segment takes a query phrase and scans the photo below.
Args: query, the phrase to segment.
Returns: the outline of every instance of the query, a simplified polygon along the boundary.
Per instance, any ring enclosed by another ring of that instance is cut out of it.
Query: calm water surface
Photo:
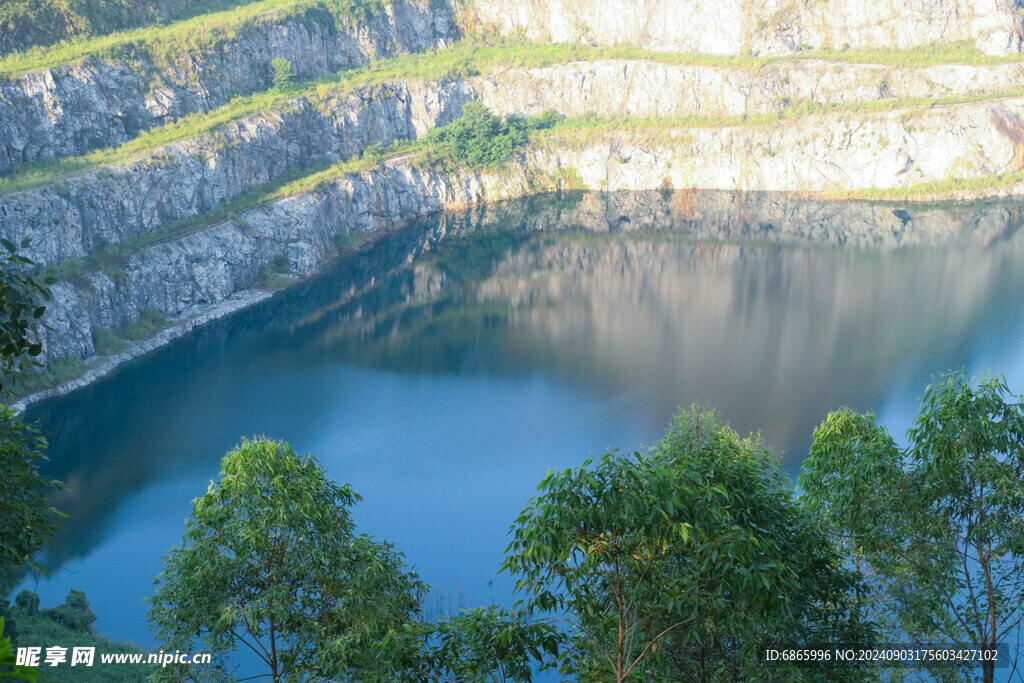
[[[760,431],[792,474],[807,451],[812,430],[830,410],[845,404],[876,412],[899,434],[916,412],[916,399],[933,376],[949,368],[1002,370],[1015,388],[1024,384],[1024,243],[1021,207],[911,208],[806,203],[758,194],[640,194],[538,199],[424,221],[344,258],[326,273],[124,366],[99,383],[29,410],[51,441],[49,474],[68,482],[56,505],[70,515],[66,531],[47,553],[50,575],[25,579],[47,606],[60,602],[70,587],[85,589],[103,634],[153,646],[144,617],[164,551],[179,542],[192,502],[218,474],[220,458],[244,435],[266,434],[319,457],[330,475],[364,495],[354,514],[361,530],[396,543],[425,580],[435,587],[427,612],[512,600],[510,579],[497,573],[510,524],[548,468],[565,468],[610,448],[635,449],[656,441],[674,410],[695,401],[716,407],[741,432]]]

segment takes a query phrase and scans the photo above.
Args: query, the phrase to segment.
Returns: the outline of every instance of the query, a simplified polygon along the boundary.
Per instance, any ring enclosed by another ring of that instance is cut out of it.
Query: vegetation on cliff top
[[[158,66],[165,65],[182,55],[194,54],[200,58],[203,51],[233,39],[258,22],[273,20],[282,21],[294,17],[319,23],[356,20],[365,21],[385,0],[258,0],[248,3],[225,0],[204,5],[208,13],[198,14],[165,26],[150,26],[115,32],[104,35],[16,52],[0,58],[0,79],[8,79],[31,71],[54,68],[91,57],[138,64],[140,58],[148,59]],[[38,11],[32,5],[37,2],[62,2],[66,0],[27,0],[3,6],[7,12]],[[11,19],[21,25],[23,18]],[[143,4],[149,0],[137,0]]]
[[[225,9],[243,3],[237,0],[11,0],[0,6],[0,55],[25,50],[34,46],[46,46],[71,39],[81,39],[149,25],[160,25],[192,16]]]

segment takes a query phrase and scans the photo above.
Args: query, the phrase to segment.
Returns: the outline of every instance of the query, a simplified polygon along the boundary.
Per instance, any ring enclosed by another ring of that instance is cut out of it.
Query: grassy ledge
[[[555,146],[579,149],[589,144],[606,139],[610,133],[627,133],[637,140],[650,143],[670,143],[678,139],[678,135],[688,129],[747,127],[765,126],[809,116],[837,113],[867,113],[906,110],[907,115],[916,115],[937,107],[978,102],[1024,97],[1024,88],[1016,90],[984,95],[948,96],[933,98],[901,98],[841,104],[824,104],[808,101],[793,103],[777,112],[729,117],[703,116],[669,117],[601,117],[591,114],[564,119],[549,129],[535,132],[532,136],[532,142],[539,147]]]
[[[342,20],[366,20],[384,4],[386,0],[258,0],[195,16],[163,26],[151,26],[26,50],[0,57],[0,78],[12,78],[26,73],[73,63],[88,57],[119,59],[130,58],[136,50],[146,53],[157,63],[165,63],[175,56],[187,52],[205,49],[236,36],[239,31],[261,19],[297,16],[312,8],[322,8]],[[791,54],[768,57],[703,55],[692,53],[653,52],[639,47],[596,47],[574,44],[535,45],[520,41],[476,36],[473,42],[519,43],[524,54],[510,56],[514,59],[535,60],[537,51],[562,53],[575,51],[592,55],[636,59],[652,59],[669,63],[726,67],[759,68],[772,62],[793,59],[824,59],[832,61],[880,64],[895,66],[923,66],[951,63],[978,65],[1020,61],[1020,56],[997,57],[983,54],[969,40],[901,49],[809,49]]]
[[[84,258],[71,258],[44,269],[44,273],[60,281],[73,280],[89,272],[100,271],[114,279],[122,277],[125,263],[130,256],[155,245],[184,236],[233,217],[242,212],[277,200],[315,190],[347,174],[371,169],[393,157],[411,153],[423,148],[422,144],[411,142],[384,149],[378,146],[366,150],[361,157],[330,164],[313,164],[298,168],[272,181],[251,188],[231,201],[224,203],[205,213],[176,221],[145,235],[126,240],[116,245],[109,245]]]
[[[291,100],[304,100],[314,106],[347,94],[358,87],[395,81],[446,81],[486,74],[500,68],[539,68],[578,61],[589,62],[601,59],[630,59],[675,64],[710,64],[759,69],[768,64],[803,57],[727,58],[652,52],[630,47],[597,47],[573,44],[538,45],[512,40],[485,42],[471,37],[443,50],[434,50],[375,61],[358,68],[296,83],[286,89],[275,89],[232,99],[229,103],[208,112],[196,112],[167,125],[147,131],[120,146],[104,148],[85,155],[20,165],[0,178],[0,195],[25,190],[98,169],[145,158],[160,147],[209,134],[249,115],[286,107]],[[645,126],[653,130],[694,127],[760,125],[810,114],[838,111],[883,111],[908,107],[966,103],[1024,95],[1023,89],[995,94],[890,99],[840,105],[824,105],[809,101],[788,103],[780,112],[732,117],[670,117],[659,119],[632,119],[628,126]],[[1003,58],[984,58],[963,47],[943,50],[863,51],[833,53],[854,62],[897,60],[912,63],[947,63],[956,54],[972,55],[984,61],[1009,61]],[[627,122],[608,120],[603,124],[592,123],[588,128],[600,125],[622,128]],[[820,57],[821,51],[805,54]]]
[[[73,63],[89,57],[133,61],[138,53],[146,55],[157,65],[167,64],[179,55],[204,50],[236,37],[242,31],[263,20],[284,19],[304,14],[308,10],[319,8],[342,20],[365,18],[366,13],[383,5],[383,0],[259,0],[246,4],[241,4],[219,11],[199,15],[164,26],[151,26],[112,33],[102,36],[70,41],[46,47],[38,47],[0,57],[0,79],[10,79],[23,74]]]
[[[827,199],[859,199],[875,201],[923,201],[930,202],[958,200],[962,198],[966,201],[997,194],[999,190],[1005,190],[1024,185],[1024,171],[995,174],[967,178],[953,177],[938,181],[925,182],[898,188],[874,189],[858,190],[827,195]]]
[[[130,256],[153,245],[197,231],[261,205],[316,190],[348,174],[368,170],[401,156],[411,156],[414,163],[437,162],[440,148],[437,134],[416,140],[399,142],[387,148],[376,145],[364,149],[360,157],[332,163],[313,163],[293,170],[269,182],[251,188],[234,199],[202,214],[173,222],[155,231],[100,250],[85,258],[67,260],[49,267],[45,272],[58,280],[71,280],[98,269],[114,279],[123,276],[124,264]],[[836,111],[883,110],[919,105],[925,110],[934,103],[951,104],[968,100],[952,97],[926,102],[886,101],[829,107],[809,104],[792,107],[781,113],[723,119],[710,117],[640,118],[623,117],[605,118],[589,115],[550,122],[542,128],[534,127],[526,132],[531,148],[578,148],[605,140],[610,135],[626,134],[634,140],[648,144],[675,144],[688,128],[770,125],[789,118]],[[882,200],[925,199],[969,193],[980,193],[1024,182],[1023,172],[923,183],[903,188],[844,191],[828,198]],[[459,159],[440,159],[441,165],[452,171],[460,165]],[[1014,94],[1024,96],[1024,90]]]

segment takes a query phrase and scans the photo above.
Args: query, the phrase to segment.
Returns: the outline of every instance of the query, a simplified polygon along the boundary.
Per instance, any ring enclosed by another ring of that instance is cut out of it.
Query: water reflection
[[[811,202],[771,195],[678,192],[544,197],[432,219],[379,240],[318,277],[131,363],[99,384],[30,409],[52,442],[50,473],[69,484],[55,504],[70,515],[67,530],[47,556],[54,575],[39,584],[45,603],[60,601],[69,586],[84,588],[100,617],[99,628],[119,637],[145,641],[144,603],[164,549],[179,542],[191,501],[217,473],[219,459],[243,434],[265,433],[317,454],[335,478],[352,482],[367,500],[356,512],[361,528],[398,542],[425,576],[450,596],[464,590],[468,604],[508,599],[508,580],[494,576],[505,542],[503,533],[548,467],[565,467],[608,447],[629,449],[654,440],[675,408],[696,401],[715,406],[740,431],[761,431],[792,467],[803,457],[812,430],[828,410],[847,403],[860,410],[905,407],[934,374],[955,366],[1016,368],[1024,319],[1019,303],[1024,293],[1024,209],[1011,205],[947,208]]]
[[[616,197],[626,208],[589,194],[589,205],[530,212],[534,220],[513,230],[489,228],[487,221],[456,224],[432,253],[389,275],[369,290],[330,304],[300,321],[303,354],[294,361],[346,362],[404,373],[518,375],[536,372],[557,373],[564,381],[594,385],[600,392],[642,394],[648,411],[665,416],[693,400],[716,406],[740,429],[760,432],[795,465],[803,457],[811,432],[828,410],[846,404],[869,409],[881,405],[894,381],[912,377],[926,381],[933,373],[970,363],[972,349],[1014,344],[1023,317],[1018,304],[1024,291],[1024,240],[1018,233],[1024,211],[999,207],[973,211],[925,210],[845,204],[833,205],[777,200],[767,208],[732,193],[709,193],[716,211],[693,215],[695,199],[688,192],[685,203],[642,193]],[[781,229],[764,226],[781,214],[787,216]]]

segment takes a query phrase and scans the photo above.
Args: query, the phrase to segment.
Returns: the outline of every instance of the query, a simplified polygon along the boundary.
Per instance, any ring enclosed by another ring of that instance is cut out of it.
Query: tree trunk
[[[994,683],[994,676],[995,662],[987,659],[983,660],[983,679],[984,683]],[[985,653],[987,656],[988,652]]]
[[[278,670],[278,663],[276,655],[276,637],[274,625],[274,617],[272,613],[269,618],[269,629],[271,653],[270,662],[272,678],[273,683],[280,683],[280,674]]]

